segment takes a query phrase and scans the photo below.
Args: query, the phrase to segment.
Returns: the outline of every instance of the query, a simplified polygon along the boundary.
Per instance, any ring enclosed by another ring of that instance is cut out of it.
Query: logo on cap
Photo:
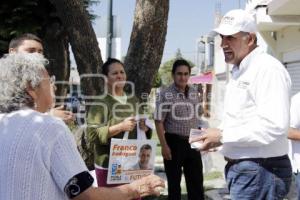
[[[225,16],[222,20],[222,24],[225,24],[232,25],[234,20],[234,17],[229,16]]]

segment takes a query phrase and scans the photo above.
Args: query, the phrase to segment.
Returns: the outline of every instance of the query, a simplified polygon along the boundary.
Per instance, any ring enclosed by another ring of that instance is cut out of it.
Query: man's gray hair
[[[5,55],[4,57],[0,59],[0,113],[7,113],[27,107],[32,108],[34,107],[34,101],[31,97],[25,89],[29,87],[36,88],[40,84],[43,79],[42,73],[49,61],[43,57],[43,55],[36,53],[14,53]]]

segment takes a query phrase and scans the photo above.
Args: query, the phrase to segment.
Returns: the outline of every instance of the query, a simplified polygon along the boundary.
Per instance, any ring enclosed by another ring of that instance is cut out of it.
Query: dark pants
[[[300,174],[298,171],[295,175],[296,186],[297,188],[298,196],[297,200],[300,200]]]
[[[284,156],[269,158],[244,159],[238,160],[229,160],[226,166],[225,170],[226,180],[229,188],[231,199],[236,200],[242,199],[245,200],[282,200],[286,195],[288,193],[291,182],[292,175],[292,171],[290,161],[287,155]]]
[[[187,191],[189,200],[203,200],[204,198],[203,180],[202,165],[201,156],[200,152],[190,148],[190,145],[187,138],[180,137],[174,134],[170,134],[166,133],[165,136],[168,145],[171,150],[172,160],[164,160],[165,171],[167,176],[168,182],[168,200],[181,200],[181,189],[180,185],[182,173],[182,167],[185,176]]]

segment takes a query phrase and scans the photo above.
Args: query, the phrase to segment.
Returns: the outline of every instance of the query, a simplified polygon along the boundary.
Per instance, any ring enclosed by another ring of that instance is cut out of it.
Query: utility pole
[[[107,29],[107,45],[106,43],[107,58],[110,58],[112,55],[112,46],[113,30],[113,12],[112,14],[113,8],[113,0],[108,0],[108,12]]]
[[[218,27],[218,26],[220,22],[222,17],[221,8],[222,4],[221,0],[217,0],[215,4],[215,16],[214,27]]]

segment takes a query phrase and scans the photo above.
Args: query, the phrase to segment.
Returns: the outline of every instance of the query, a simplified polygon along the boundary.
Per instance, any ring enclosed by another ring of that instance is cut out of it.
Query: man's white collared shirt
[[[259,158],[274,157],[284,155],[288,153],[288,147],[287,132],[289,125],[289,117],[290,95],[291,81],[288,73],[282,64],[278,60],[263,52],[260,48],[256,48],[243,59],[239,67],[234,66],[232,77],[226,88],[224,107],[224,115],[221,127],[223,131],[223,147],[221,151],[225,156],[233,159],[246,158]]]
[[[290,127],[295,129],[300,130],[300,92],[293,96],[293,97],[291,101],[290,116]],[[298,140],[290,140],[290,148],[291,146],[290,153],[290,157],[294,173],[295,172],[300,172],[300,141]]]

